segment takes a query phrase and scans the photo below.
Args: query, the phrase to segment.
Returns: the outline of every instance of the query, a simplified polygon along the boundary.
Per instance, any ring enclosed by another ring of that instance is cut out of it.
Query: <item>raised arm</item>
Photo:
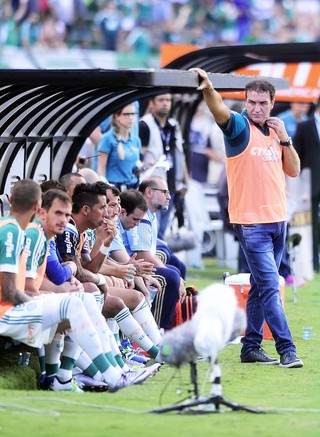
[[[200,85],[197,89],[203,92],[203,96],[205,101],[217,124],[223,126],[227,124],[230,118],[230,112],[228,108],[224,102],[221,96],[214,88],[206,72],[199,68],[193,68],[188,71],[197,72],[200,78]]]

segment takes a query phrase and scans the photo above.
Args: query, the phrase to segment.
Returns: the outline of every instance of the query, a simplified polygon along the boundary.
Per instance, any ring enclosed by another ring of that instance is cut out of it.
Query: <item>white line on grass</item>
[[[107,405],[95,404],[84,402],[72,401],[65,399],[46,397],[23,397],[17,399],[26,400],[35,400],[53,402],[63,403],[65,404],[81,406],[104,410],[112,410],[121,412],[125,412],[135,414],[142,414],[149,413],[149,411],[138,410],[130,409],[125,408],[111,405]],[[275,412],[311,413],[320,413],[320,409],[314,408],[293,408],[271,407],[267,407],[265,408],[260,406],[259,408],[261,411],[270,412],[270,413]],[[49,410],[48,413],[55,413],[55,411]],[[5,404],[0,404],[0,406],[5,406]],[[29,409],[26,406],[25,409]],[[31,407],[30,410],[34,410]],[[36,411],[42,411],[34,409]]]
[[[59,416],[60,414],[59,412],[51,410],[42,410],[22,405],[14,404],[12,404],[0,403],[0,408],[7,409],[18,410],[14,412],[14,414],[25,415],[33,415],[35,416],[40,415],[55,416]]]
[[[320,409],[306,408],[291,408],[273,407],[269,407],[265,408],[261,408],[262,410],[272,412],[282,412],[280,411],[287,412],[291,412],[314,413],[320,413]]]
[[[147,411],[141,410],[137,410],[125,408],[111,405],[107,405],[95,404],[85,402],[81,402],[64,399],[48,397],[24,397],[20,398],[16,398],[19,400],[34,400],[52,402],[64,403],[64,404],[80,406],[88,407],[96,409],[107,410],[115,410],[115,411],[131,413],[136,414],[143,414],[149,412]]]

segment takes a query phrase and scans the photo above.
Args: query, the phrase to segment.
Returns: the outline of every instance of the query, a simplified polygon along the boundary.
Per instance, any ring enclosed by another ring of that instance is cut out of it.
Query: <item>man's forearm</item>
[[[25,292],[18,289],[15,284],[15,279],[16,275],[9,273],[3,273],[2,276],[1,286],[2,288],[2,301],[6,301],[11,303],[14,305],[18,305],[29,301],[32,299]]]

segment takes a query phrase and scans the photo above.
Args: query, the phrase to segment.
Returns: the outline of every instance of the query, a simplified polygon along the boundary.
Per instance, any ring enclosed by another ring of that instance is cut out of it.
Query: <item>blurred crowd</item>
[[[223,44],[239,44],[305,42],[320,41],[320,0],[141,0],[0,0],[0,45],[11,45],[21,47],[43,47],[48,48],[71,47],[108,50],[146,55],[159,53],[162,43],[194,44],[202,47]]]

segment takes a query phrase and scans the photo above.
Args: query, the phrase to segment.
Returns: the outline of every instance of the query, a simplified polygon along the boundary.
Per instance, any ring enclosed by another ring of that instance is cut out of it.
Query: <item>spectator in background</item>
[[[313,250],[313,267],[315,272],[319,272],[319,244],[320,240],[319,221],[320,186],[320,97],[316,104],[316,109],[313,117],[298,124],[294,138],[295,146],[301,160],[301,168],[303,169],[307,168],[311,169],[311,194],[312,228]]]
[[[191,122],[189,134],[189,148],[190,152],[189,161],[189,167],[190,177],[198,182],[205,183],[209,182],[208,178],[209,176],[209,166],[210,160],[223,164],[225,162],[223,147],[221,151],[214,146],[211,141],[211,133],[214,123],[205,103],[200,102]]]
[[[40,48],[66,48],[67,46],[66,39],[67,41],[67,32],[65,24],[57,18],[57,17],[49,6],[48,9],[44,10],[41,20],[41,27],[39,33],[38,40],[36,45]]]
[[[158,232],[158,237],[163,240],[171,211],[174,206],[180,209],[187,189],[188,178],[189,178],[183,146],[183,140],[180,128],[179,122],[170,116],[172,101],[172,97],[169,93],[151,97],[149,104],[150,113],[148,113],[141,118],[139,125],[139,133],[142,144],[143,163],[149,166],[156,164],[163,157],[165,157],[166,167],[159,167],[154,169],[152,174],[166,179],[171,196],[169,206],[167,210],[159,211],[158,219],[159,223]]]
[[[108,116],[92,131],[90,135],[88,140],[91,144],[91,150],[93,157],[91,161],[91,166],[94,171],[97,171],[98,167],[98,151],[99,143],[103,134],[107,133],[112,127],[112,116]],[[131,129],[130,133],[136,136],[140,135],[139,134],[138,119],[139,110],[140,106],[138,101],[134,101],[133,104],[135,108],[137,115],[135,118],[135,123]]]
[[[105,177],[112,184],[121,190],[132,188],[137,188],[139,181],[137,170],[137,164],[140,159],[142,150],[140,138],[132,133],[137,115],[136,106],[132,103],[117,111],[112,117],[112,128],[100,138],[98,149],[98,174]]]
[[[84,16],[86,12],[85,2],[82,0],[48,0],[48,4],[52,12],[52,15],[57,19],[61,26],[63,26],[65,30],[65,43],[68,44],[68,40],[70,40],[73,28],[78,17]]]
[[[93,23],[96,39],[101,47],[106,50],[117,51],[118,45],[118,39],[121,28],[122,16],[121,12],[118,8],[116,2],[112,0],[105,1],[101,10],[97,12]]]
[[[288,135],[293,138],[295,134],[298,123],[308,120],[308,113],[310,109],[310,103],[304,102],[290,102],[290,108],[282,112],[277,115],[285,124]]]
[[[45,41],[51,47],[67,46],[72,47],[76,45],[83,48],[97,48],[121,52],[135,51],[141,55],[139,62],[150,66],[150,54],[159,54],[161,45],[165,42],[187,44],[197,44],[202,47],[224,43],[235,44],[240,43],[309,42],[319,40],[319,23],[320,4],[318,0],[306,0],[284,1],[270,0],[263,2],[256,0],[213,1],[203,0],[184,1],[154,0],[140,0],[139,2],[107,0],[103,1],[81,0],[2,0],[0,7],[0,13],[4,19],[2,25],[1,40],[8,45],[20,45],[19,35],[19,26],[28,16],[29,12],[40,11],[41,17],[40,27],[44,29],[41,39],[43,45]]]

